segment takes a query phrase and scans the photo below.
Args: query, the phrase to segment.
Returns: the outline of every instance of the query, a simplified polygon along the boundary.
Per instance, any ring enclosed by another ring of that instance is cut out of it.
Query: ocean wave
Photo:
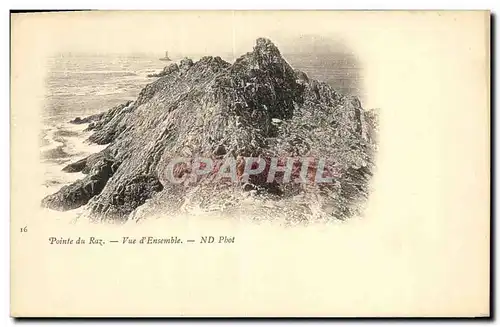
[[[53,74],[60,74],[69,75],[76,74],[74,75],[83,74],[91,74],[95,75],[99,74],[106,75],[133,76],[137,76],[137,73],[131,71],[115,70],[98,70],[78,71],[58,70],[54,70],[50,72]]]
[[[135,81],[133,82],[139,81],[143,81],[141,80],[147,81],[147,75],[151,73],[151,72],[155,72],[157,71],[152,71],[150,72],[139,72],[135,75],[131,76],[123,76],[119,81],[123,80],[130,81]]]
[[[47,95],[54,96],[98,96],[114,94],[124,94],[129,91],[130,87],[128,83],[123,84],[115,82],[111,83],[97,85],[83,86],[62,86],[58,89],[53,91]],[[122,86],[127,86],[126,88]]]
[[[40,152],[43,153],[47,153],[65,145],[62,139],[58,137],[55,136],[55,132],[57,131],[51,128],[49,128],[42,131],[42,134],[40,142]]]
[[[43,159],[52,160],[56,160],[66,158],[70,156],[67,152],[64,151],[64,146],[59,146],[57,147],[52,149],[46,150],[41,152],[41,158]]]
[[[136,73],[139,75],[145,75],[153,73],[157,73],[157,72],[162,70],[164,68],[162,67],[155,68],[157,67],[153,68],[151,68],[139,70]]]
[[[121,88],[116,88],[114,89],[99,89],[92,92],[92,94],[100,96],[105,95],[117,94],[121,94],[126,92],[126,90]]]
[[[86,141],[91,132],[83,132],[86,127],[86,124],[77,125],[69,123],[61,123],[53,126],[46,127],[43,133],[43,141],[41,141],[40,151],[41,159],[48,160],[55,162],[60,162],[60,159],[78,160],[89,154],[100,151],[107,146],[92,144]]]

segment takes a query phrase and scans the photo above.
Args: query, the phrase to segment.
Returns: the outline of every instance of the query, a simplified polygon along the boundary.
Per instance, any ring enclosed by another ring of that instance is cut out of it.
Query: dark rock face
[[[63,171],[72,173],[73,172],[79,172],[83,170],[86,166],[87,162],[87,157],[76,162],[70,164],[63,168]]]
[[[193,62],[192,60],[188,58],[183,58],[185,59],[182,59],[179,66],[179,70],[182,72],[187,72],[192,65],[193,67]]]
[[[164,67],[164,69],[158,73],[154,74],[149,74],[146,76],[151,77],[161,77],[166,76],[172,73],[179,72],[182,74],[189,70],[189,68],[193,65],[193,61],[189,58],[185,58],[181,60],[179,64],[175,63],[172,63]]]
[[[101,113],[93,115],[83,118],[77,117],[74,119],[70,121],[70,123],[77,124],[81,124],[90,123],[96,121],[98,121],[103,117],[104,113]]]
[[[119,134],[125,130],[126,125],[126,118],[133,109],[133,105],[131,101],[121,105],[119,105],[113,108],[109,111],[102,115],[100,119],[93,124],[88,126],[87,130],[95,130],[96,132],[89,137],[89,141],[102,145],[107,144],[114,140]]]
[[[45,198],[42,205],[59,210],[68,210],[87,204],[88,212],[97,219],[123,220],[149,199],[155,200],[161,206],[178,209],[184,198],[194,201],[201,198],[200,203],[216,202],[233,191],[224,184],[171,185],[162,177],[172,159],[178,157],[239,158],[247,156],[268,158],[302,156],[327,159],[339,174],[335,183],[324,185],[303,185],[267,183],[266,179],[256,176],[238,187],[246,191],[277,195],[282,198],[294,196],[303,192],[324,193],[322,205],[329,206],[332,217],[342,219],[354,214],[354,203],[366,199],[376,145],[373,141],[374,130],[370,124],[376,118],[368,118],[358,99],[342,96],[325,83],[311,79],[304,73],[293,69],[282,56],[278,48],[269,39],[259,38],[252,51],[239,58],[232,65],[217,57],[205,57],[194,63],[188,58],[164,68],[159,79],[146,86],[140,93],[136,101],[123,104],[87,121],[91,123],[87,129],[95,131],[88,140],[100,144],[110,144],[104,151],[64,167],[67,172],[81,171],[87,174],[85,178]],[[214,197],[215,188],[219,195]]]
[[[96,162],[86,177],[68,186],[63,187],[60,191],[43,199],[42,205],[51,209],[64,211],[74,209],[86,204],[91,198],[101,192],[109,179],[115,172],[119,165],[112,161],[105,159],[103,159]]]

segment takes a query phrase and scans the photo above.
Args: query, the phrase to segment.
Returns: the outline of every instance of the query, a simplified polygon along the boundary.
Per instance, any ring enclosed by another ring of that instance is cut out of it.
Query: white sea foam
[[[93,153],[99,152],[107,146],[92,144],[86,140],[91,133],[82,131],[88,126],[84,124],[59,123],[45,128],[46,131],[45,140],[48,144],[40,148],[40,153],[42,154],[42,163],[45,167],[44,182],[40,187],[41,199],[45,196],[56,192],[63,186],[68,185],[75,181],[85,176],[82,172],[72,173],[68,173],[61,170],[68,164],[84,158]],[[43,156],[48,153],[52,150],[51,156]]]
[[[91,143],[85,140],[93,133],[84,131],[88,124],[59,123],[45,128],[46,134],[44,138],[47,143],[48,144],[40,147],[40,151],[41,153],[61,147],[63,151],[71,157],[78,156],[87,155],[91,153],[100,151],[106,147],[105,145],[99,145]]]
[[[65,137],[66,143],[64,150],[72,156],[86,156],[92,153],[95,153],[100,151],[107,147],[107,145],[99,145],[94,143],[90,143],[87,139],[92,133],[92,131],[88,131],[84,132],[84,130],[87,126],[87,124],[79,124],[63,123],[60,125],[64,130],[78,133],[73,136],[69,136]]]

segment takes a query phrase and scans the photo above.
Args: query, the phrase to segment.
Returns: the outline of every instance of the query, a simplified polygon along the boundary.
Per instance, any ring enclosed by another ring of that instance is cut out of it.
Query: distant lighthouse
[[[165,56],[164,58],[160,58],[159,60],[164,61],[171,61],[171,60],[168,55],[168,51],[165,52]]]

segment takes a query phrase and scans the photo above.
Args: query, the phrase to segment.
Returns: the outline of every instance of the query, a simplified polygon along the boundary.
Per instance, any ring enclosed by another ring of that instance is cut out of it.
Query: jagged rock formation
[[[294,70],[285,60],[276,46],[268,39],[260,38],[252,51],[239,58],[232,65],[218,57],[205,57],[194,63],[189,58],[168,66],[161,72],[160,78],[145,87],[134,102],[128,102],[101,114],[83,119],[90,123],[88,129],[95,131],[88,140],[100,144],[110,144],[102,151],[65,167],[66,172],[82,171],[88,176],[45,198],[41,205],[58,210],[67,210],[87,204],[90,215],[99,219],[124,220],[135,210],[149,200],[171,211],[178,210],[189,202],[196,202],[202,207],[235,195],[235,185],[206,183],[174,185],[162,178],[168,164],[176,157],[209,157],[217,159],[261,156],[265,158],[299,156],[328,159],[328,166],[338,172],[334,183],[319,185],[305,185],[268,183],[257,175],[248,183],[237,188],[262,194],[278,200],[305,193],[319,196],[320,205],[333,217],[343,219],[355,213],[357,203],[367,197],[369,180],[372,173],[374,149],[372,122],[374,118],[368,118],[358,99],[341,95],[326,84],[309,78],[304,72]]]
[[[174,72],[178,72],[180,71],[181,73],[185,72],[193,65],[193,61],[189,58],[185,58],[180,61],[179,65],[176,63],[172,63],[164,67],[164,69],[158,73],[154,74],[149,74],[146,76],[151,77],[162,77],[170,74]]]
[[[52,196],[47,197],[42,201],[42,205],[51,208],[55,207],[61,210],[68,210],[77,208],[85,204],[94,196],[100,193],[108,181],[113,175],[119,165],[119,164],[105,158],[102,158],[94,162],[92,168],[90,168],[85,178],[63,188],[58,192]]]
[[[379,108],[375,108],[373,109],[367,110],[365,113],[365,119],[367,123],[369,140],[373,143],[377,143],[377,139],[379,128]]]

